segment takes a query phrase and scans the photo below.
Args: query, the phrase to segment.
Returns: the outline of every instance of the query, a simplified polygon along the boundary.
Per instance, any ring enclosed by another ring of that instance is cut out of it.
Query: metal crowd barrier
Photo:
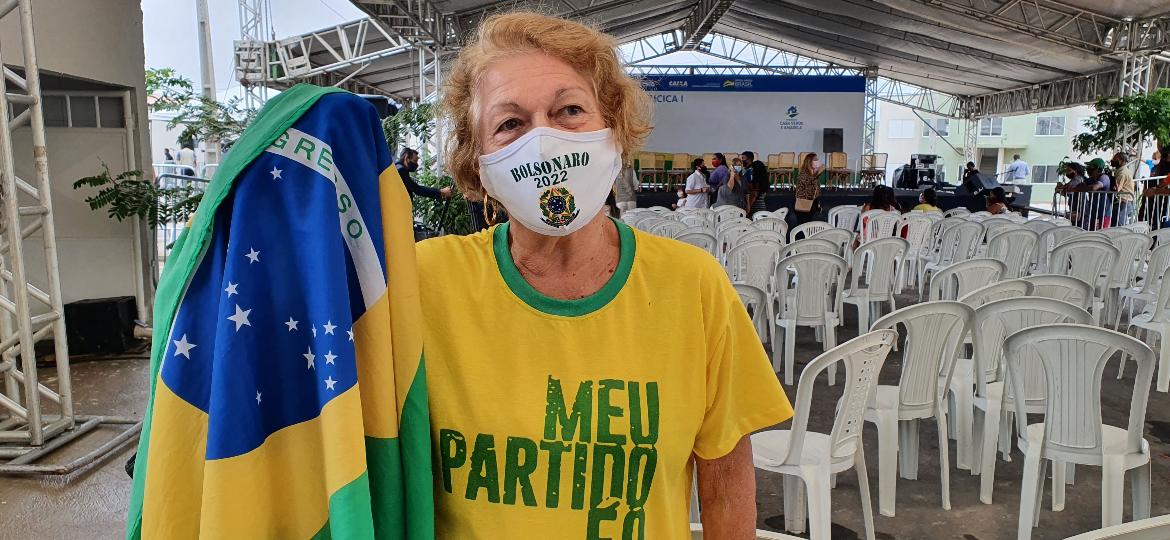
[[[160,271],[165,263],[173,245],[186,225],[186,221],[180,222],[171,221],[163,223],[159,223],[156,229],[156,258],[157,266]],[[164,188],[190,187],[198,191],[204,191],[209,181],[204,178],[169,173],[157,176],[156,181],[159,187]],[[179,200],[165,198],[159,201],[159,206],[170,206],[176,204]]]
[[[1063,194],[1054,191],[1052,203],[1052,214],[1069,219],[1073,224],[1088,230],[1095,230],[1112,226],[1128,226],[1140,221],[1148,223],[1151,230],[1162,228],[1164,222],[1170,227],[1170,194],[1146,194],[1143,189],[1145,182],[1152,180],[1161,180],[1161,177],[1135,179],[1136,192],[1132,203],[1128,204],[1128,210],[1124,208],[1117,192],[1110,191],[1074,192]]]

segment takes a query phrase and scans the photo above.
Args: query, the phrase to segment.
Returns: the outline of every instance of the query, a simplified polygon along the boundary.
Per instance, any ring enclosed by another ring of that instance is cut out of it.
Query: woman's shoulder
[[[448,269],[466,268],[477,261],[485,261],[489,258],[493,245],[492,241],[494,232],[498,226],[494,226],[485,230],[468,235],[448,235],[425,240],[416,244],[416,256],[421,274],[430,275],[440,273]]]

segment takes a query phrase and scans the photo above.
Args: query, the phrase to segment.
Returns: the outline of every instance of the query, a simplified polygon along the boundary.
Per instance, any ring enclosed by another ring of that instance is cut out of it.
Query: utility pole
[[[196,0],[198,33],[198,42],[200,50],[200,61],[202,94],[204,98],[214,101],[217,99],[214,72],[214,66],[211,42],[211,33],[207,0]],[[206,155],[204,164],[219,164],[219,141],[213,137],[204,141]]]

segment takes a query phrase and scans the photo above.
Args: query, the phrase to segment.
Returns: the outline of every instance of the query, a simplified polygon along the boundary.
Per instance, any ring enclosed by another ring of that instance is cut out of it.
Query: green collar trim
[[[520,273],[511,255],[508,240],[509,222],[496,226],[493,237],[494,254],[500,274],[511,291],[521,300],[533,308],[544,313],[557,316],[570,317],[584,316],[602,308],[615,298],[627,281],[632,268],[636,249],[635,235],[629,226],[617,220],[612,220],[619,233],[620,249],[619,261],[614,273],[603,287],[593,294],[584,298],[571,300],[551,298],[539,292],[526,281]]]

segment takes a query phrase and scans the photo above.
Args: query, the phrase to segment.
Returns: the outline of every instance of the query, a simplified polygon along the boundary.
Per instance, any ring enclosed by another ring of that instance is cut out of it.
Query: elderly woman
[[[637,232],[599,212],[616,176],[650,131],[647,95],[623,72],[612,38],[582,24],[531,13],[514,13],[488,18],[461,52],[448,78],[442,105],[452,128],[446,162],[461,190],[503,206],[511,220],[473,236],[437,238],[418,244],[428,389],[435,446],[437,534],[441,538],[687,538],[691,481],[696,471],[704,526],[714,538],[755,538],[755,489],[749,433],[788,419],[792,411],[744,308],[719,264],[704,252],[678,242]]]

